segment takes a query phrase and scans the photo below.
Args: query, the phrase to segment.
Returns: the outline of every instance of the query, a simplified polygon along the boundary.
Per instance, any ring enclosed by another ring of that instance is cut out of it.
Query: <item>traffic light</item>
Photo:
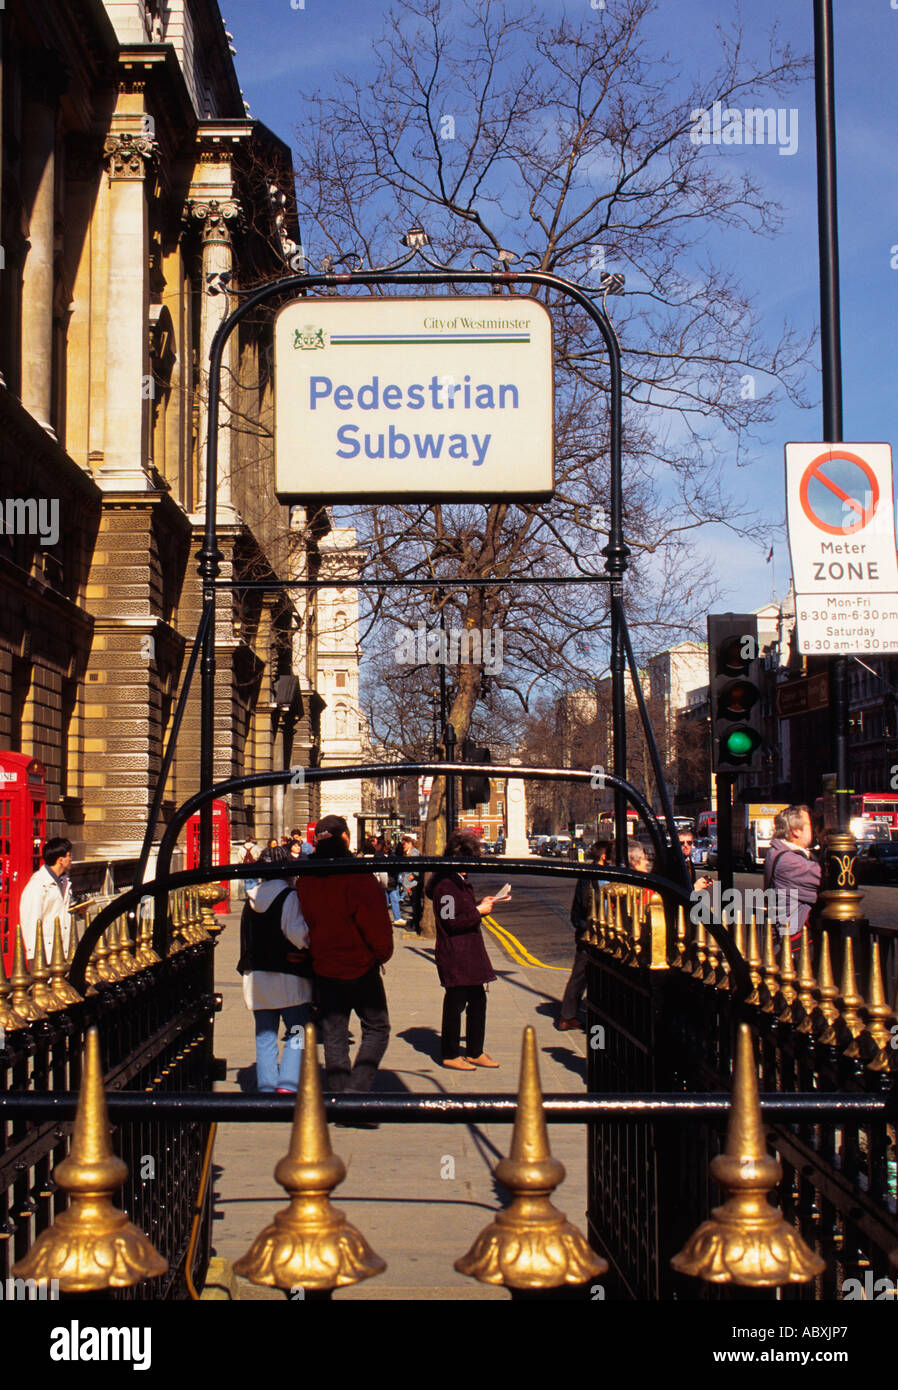
[[[708,643],[712,770],[716,772],[762,771],[761,689],[761,658],[759,649],[757,616],[753,614],[708,615]]]
[[[462,776],[462,809],[466,811],[473,809],[482,803],[490,803],[490,778],[486,775],[475,775],[473,776]],[[462,746],[462,761],[477,763],[491,763],[491,753],[489,748],[475,745],[470,739],[464,739]]]

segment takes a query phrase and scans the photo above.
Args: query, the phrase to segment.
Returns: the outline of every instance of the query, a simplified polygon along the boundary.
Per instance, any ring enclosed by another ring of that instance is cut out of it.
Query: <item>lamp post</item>
[[[823,441],[835,443],[842,441],[842,395],[836,167],[832,0],[814,0],[815,102],[816,123],[818,228],[820,279]],[[835,801],[836,826],[826,837],[826,881],[822,914],[830,926],[853,933],[866,924],[859,909],[862,895],[855,890],[854,868],[857,846],[850,829],[850,795],[848,765],[848,696],[847,657],[834,656],[830,668],[831,733],[836,775]]]

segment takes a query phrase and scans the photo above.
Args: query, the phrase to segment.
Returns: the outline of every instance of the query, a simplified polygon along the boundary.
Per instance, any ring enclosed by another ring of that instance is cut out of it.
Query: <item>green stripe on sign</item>
[[[530,337],[506,337],[479,335],[439,335],[398,337],[390,335],[369,337],[356,337],[331,335],[330,341],[332,346],[343,345],[418,345],[426,343],[484,343],[525,344],[530,342]]]

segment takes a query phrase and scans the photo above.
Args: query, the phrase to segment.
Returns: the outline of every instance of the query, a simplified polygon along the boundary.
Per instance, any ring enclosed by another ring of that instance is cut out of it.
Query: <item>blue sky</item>
[[[898,104],[897,96],[898,0],[835,0],[835,59],[845,441],[895,441],[896,389],[895,350],[898,334]],[[226,0],[222,11],[238,52],[234,64],[252,112],[289,142],[304,113],[304,97],[317,88],[325,90],[336,71],[365,79],[371,68],[371,46],[380,31],[385,6],[372,0]],[[732,146],[709,152],[708,156],[743,161],[762,177],[767,193],[782,205],[784,229],[773,239],[736,232],[715,235],[709,246],[716,260],[730,267],[753,295],[769,339],[776,337],[785,319],[806,335],[818,322],[816,171],[813,86],[810,79],[781,103],[798,110],[798,146],[794,155],[782,155],[772,146]],[[781,533],[775,540],[775,563],[765,564],[773,527],[784,522],[783,443],[822,438],[819,375],[814,371],[806,380],[807,411],[782,401],[753,452],[754,462],[724,479],[734,492],[751,494],[766,519],[754,543],[709,528],[697,545],[714,560],[722,589],[721,607],[754,608],[785,591],[789,576],[787,547]],[[661,0],[650,19],[652,41],[688,76],[709,74],[714,65],[716,25],[730,26],[739,10],[728,0]],[[797,53],[813,51],[812,0],[754,0],[742,10],[743,27],[750,46],[775,22]],[[565,8],[572,17],[591,12],[590,0],[538,0],[549,18]]]

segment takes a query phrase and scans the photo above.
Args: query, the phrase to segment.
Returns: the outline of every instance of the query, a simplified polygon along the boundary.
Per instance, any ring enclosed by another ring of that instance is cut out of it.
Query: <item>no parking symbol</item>
[[[802,510],[813,526],[831,535],[852,535],[866,527],[875,515],[880,494],[879,486],[875,471],[863,458],[844,449],[825,451],[812,460],[802,474],[799,491]]]
[[[787,505],[789,541],[796,592],[817,596],[898,591],[898,564],[895,550],[891,450],[887,444],[800,443],[786,445]]]
[[[787,519],[794,584],[799,651],[805,654],[878,653],[898,651],[898,562],[895,545],[891,451],[887,444],[800,443],[786,445]]]

